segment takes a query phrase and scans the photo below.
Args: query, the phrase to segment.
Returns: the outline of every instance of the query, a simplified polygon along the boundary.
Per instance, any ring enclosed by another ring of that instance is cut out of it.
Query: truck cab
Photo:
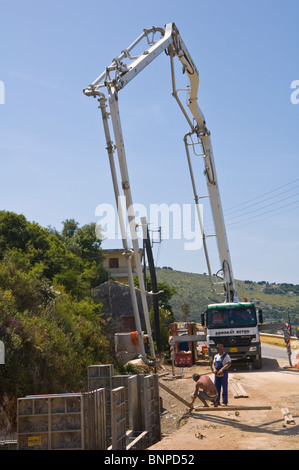
[[[225,352],[229,354],[232,360],[248,360],[252,361],[255,369],[261,369],[261,346],[258,328],[258,324],[263,322],[261,310],[257,315],[254,303],[249,302],[237,302],[231,303],[210,304],[202,315],[202,324],[206,326],[206,330],[208,349],[208,353],[211,360],[217,352],[216,345],[219,343],[223,344]]]

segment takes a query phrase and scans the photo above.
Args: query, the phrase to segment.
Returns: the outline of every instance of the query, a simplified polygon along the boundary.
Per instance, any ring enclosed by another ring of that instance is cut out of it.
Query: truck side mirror
[[[262,325],[263,321],[263,313],[261,309],[258,311],[258,319],[259,323],[261,323]]]
[[[205,324],[205,312],[202,312],[201,315],[201,325],[204,326]]]

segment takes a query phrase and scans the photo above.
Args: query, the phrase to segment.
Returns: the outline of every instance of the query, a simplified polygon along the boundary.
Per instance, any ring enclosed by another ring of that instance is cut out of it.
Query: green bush
[[[0,340],[5,344],[5,365],[0,365],[0,397],[16,398],[29,394],[60,393],[76,391],[86,387],[88,365],[111,362],[110,344],[103,331],[105,325],[101,315],[101,306],[93,300],[91,289],[108,278],[101,263],[103,258],[100,246],[100,241],[96,239],[93,223],[73,231],[74,240],[55,231],[42,228],[38,224],[28,222],[23,215],[0,211]]]

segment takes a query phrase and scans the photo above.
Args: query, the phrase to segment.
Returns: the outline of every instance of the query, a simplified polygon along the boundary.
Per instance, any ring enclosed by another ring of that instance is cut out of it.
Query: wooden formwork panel
[[[61,395],[46,395],[30,396],[18,399],[17,408],[17,420],[18,450],[65,450],[84,449],[84,415],[82,394],[63,394]]]
[[[125,418],[122,422],[121,428],[126,427],[126,431],[132,432],[136,441],[135,446],[149,445],[161,440],[160,411],[160,405],[158,375],[156,374],[146,376],[142,374],[132,376],[122,375],[114,375],[113,365],[97,365],[88,367],[88,377],[89,391],[92,387],[99,386],[105,388],[106,412],[106,430],[107,446],[115,445],[119,446],[118,440],[113,433],[114,431],[112,422],[115,416],[115,411],[112,419],[112,409],[114,405],[112,401],[113,390],[122,388],[123,402],[122,408],[125,414]],[[120,438],[121,445],[124,445],[124,441]],[[114,442],[112,445],[112,438]]]
[[[160,412],[159,386],[158,381],[158,374],[150,375],[144,377],[144,394],[143,398],[144,402],[144,420],[145,428],[144,430],[148,431],[149,445],[151,445],[155,443],[161,439]]]
[[[88,366],[88,391],[100,388],[104,388],[105,390],[106,419],[106,433],[107,441],[111,441],[111,397],[112,381],[112,377],[114,373],[114,366],[111,364],[107,364],[105,365],[92,365]]]
[[[112,364],[106,365],[92,365],[88,367],[88,391],[90,391],[101,388],[104,388],[111,391],[112,385],[111,380],[114,373],[114,368]]]
[[[85,443],[84,448],[87,450],[106,450],[107,446],[106,431],[106,416],[105,393],[105,388],[94,390],[83,394],[84,404],[85,435]]]
[[[126,450],[126,414],[125,391],[125,387],[119,387],[112,390],[111,393],[111,416],[112,438],[112,450]]]
[[[105,389],[99,389],[92,392],[74,394],[56,394],[29,396],[18,399],[17,408],[17,448],[20,450],[70,450],[91,449],[106,450],[106,426],[105,393]]]

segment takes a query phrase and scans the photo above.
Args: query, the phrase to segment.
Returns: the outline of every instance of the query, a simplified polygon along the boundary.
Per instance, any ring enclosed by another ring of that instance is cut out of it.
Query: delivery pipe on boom
[[[98,97],[99,105],[102,115],[105,136],[106,140],[110,166],[116,203],[117,206],[123,245],[130,290],[138,341],[140,351],[140,355],[144,363],[151,366],[155,366],[157,363],[155,356],[149,320],[146,321],[148,330],[148,335],[150,342],[152,356],[153,360],[152,361],[148,360],[144,346],[144,337],[141,326],[140,317],[135,289],[131,263],[132,251],[129,249],[125,225],[120,204],[121,197],[118,184],[115,165],[113,144],[111,139],[108,121],[108,115],[107,111],[106,98],[104,94],[97,91],[96,93]]]

